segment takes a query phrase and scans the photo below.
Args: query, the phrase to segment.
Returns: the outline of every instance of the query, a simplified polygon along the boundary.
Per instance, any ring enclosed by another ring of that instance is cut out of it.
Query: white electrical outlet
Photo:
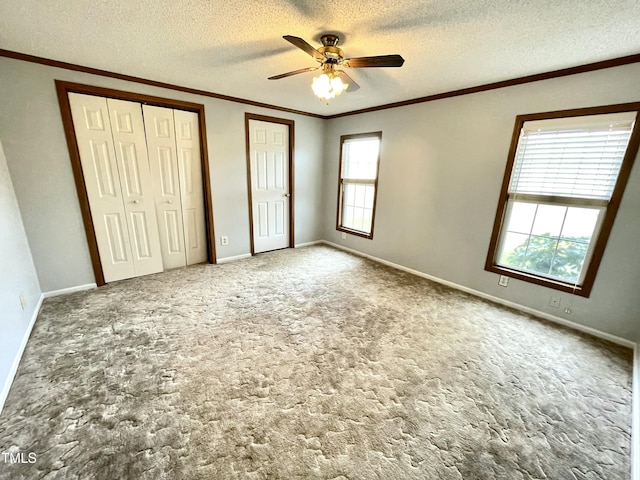
[[[506,287],[508,286],[509,277],[502,275],[500,275],[499,282],[497,283],[501,286]]]
[[[228,236],[221,236],[220,239],[221,245],[228,245],[229,243]]]
[[[346,239],[346,234],[344,231],[341,236],[343,238],[341,239]]]
[[[556,295],[552,295],[550,298],[549,303],[550,306],[555,308],[559,308],[560,306],[560,300],[561,302],[560,296]]]

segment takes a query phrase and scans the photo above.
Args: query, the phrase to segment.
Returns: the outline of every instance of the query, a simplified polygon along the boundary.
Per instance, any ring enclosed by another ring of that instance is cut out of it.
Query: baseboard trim
[[[315,241],[308,242],[297,244],[296,243],[295,248],[301,248],[316,245],[321,244],[326,242],[323,240],[317,240]]]
[[[633,372],[632,383],[632,414],[631,437],[632,444],[631,447],[631,480],[640,480],[640,369],[640,346],[636,343],[634,350]]]
[[[223,263],[230,262],[247,258],[250,258],[252,255],[249,253],[243,254],[234,256],[219,258],[217,259],[217,263]],[[317,240],[315,241],[307,242],[294,245],[294,248],[301,248],[314,245],[325,243],[325,240]]]
[[[243,259],[253,256],[249,253],[246,254],[243,254],[234,256],[226,257],[217,259],[217,263],[225,263]]]
[[[19,366],[22,357],[36,320],[40,312],[43,301],[45,297],[44,294],[41,294],[36,305],[28,326],[24,334],[21,342],[13,362],[10,372],[0,393],[0,415],[2,412],[3,408]]]
[[[335,243],[324,240],[324,244],[358,255],[399,270],[407,272],[470,294],[541,318],[591,335],[631,349],[635,347],[635,342],[590,327],[525,306],[479,291],[403,266]]]
[[[97,284],[92,283],[90,284],[80,285],[72,287],[56,290],[44,292],[42,295],[44,299],[59,296],[92,289],[97,288]]]

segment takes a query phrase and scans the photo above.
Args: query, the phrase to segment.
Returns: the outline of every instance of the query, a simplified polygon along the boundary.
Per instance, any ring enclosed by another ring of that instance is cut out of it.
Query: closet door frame
[[[96,283],[99,286],[106,284],[98,250],[94,226],[92,220],[87,192],[82,170],[78,145],[72,118],[68,93],[78,93],[116,99],[169,108],[194,112],[198,114],[198,120],[200,143],[200,153],[202,169],[207,245],[207,253],[208,263],[216,264],[215,241],[212,200],[206,134],[206,127],[204,109],[204,105],[195,103],[117,90],[63,81],[55,80],[56,90],[77,192]]]

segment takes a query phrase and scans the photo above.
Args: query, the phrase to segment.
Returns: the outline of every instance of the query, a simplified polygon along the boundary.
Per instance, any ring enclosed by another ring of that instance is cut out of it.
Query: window
[[[636,120],[640,103],[522,116],[517,117],[510,153],[487,259],[486,270],[588,297],[595,277],[638,146],[638,130]]]
[[[377,184],[381,138],[381,132],[353,135],[346,135],[341,137],[341,155],[339,173],[337,228],[338,230],[369,238],[373,238],[373,232],[377,191]]]

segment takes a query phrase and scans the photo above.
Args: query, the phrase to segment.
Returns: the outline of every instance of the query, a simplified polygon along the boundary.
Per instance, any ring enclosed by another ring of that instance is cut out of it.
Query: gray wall
[[[511,279],[508,288],[497,287],[497,276],[483,269],[515,115],[640,100],[640,64],[632,65],[328,121],[301,116],[8,59],[0,57],[0,134],[42,290],[50,291],[94,282],[53,81],[59,79],[205,104],[218,258],[249,253],[249,232],[244,135],[244,112],[250,112],[292,119],[296,122],[295,206],[296,244],[322,238],[476,290],[632,340],[640,340],[640,296],[636,295],[640,277],[640,241],[640,167],[635,165],[590,299],[561,294],[561,309],[548,306],[551,290]],[[375,236],[373,241],[350,236],[343,241],[335,227],[339,135],[378,130],[384,132]],[[219,236],[228,235],[230,246],[220,246]],[[565,306],[572,307],[572,315],[562,313]]]
[[[1,143],[0,144],[0,410],[13,374],[13,363],[36,309],[41,293],[20,212]],[[20,300],[21,293],[26,303],[23,310]]]
[[[322,144],[324,124],[323,120],[189,94],[0,57],[0,136],[4,141],[8,163],[42,289],[48,291],[95,283],[93,275],[53,79],[64,80],[205,104],[217,255],[221,258],[246,254],[250,251],[245,148],[244,113],[249,112],[294,120],[296,132],[295,169],[295,239],[297,244],[318,240],[321,236],[322,184],[316,180],[322,176]],[[229,236],[229,246],[221,246],[219,240],[221,235]]]
[[[561,309],[549,307],[549,299],[555,290],[511,279],[507,288],[497,286],[498,275],[484,271],[484,265],[516,115],[574,108],[640,101],[640,63],[626,66],[409,106],[330,120],[326,126],[324,239],[445,280],[534,309],[632,340],[640,339],[640,160],[635,163],[590,299],[561,294]],[[373,241],[349,235],[344,241],[335,229],[339,146],[339,135],[378,131],[383,131],[377,209]],[[572,315],[564,314],[564,307],[572,308]]]

